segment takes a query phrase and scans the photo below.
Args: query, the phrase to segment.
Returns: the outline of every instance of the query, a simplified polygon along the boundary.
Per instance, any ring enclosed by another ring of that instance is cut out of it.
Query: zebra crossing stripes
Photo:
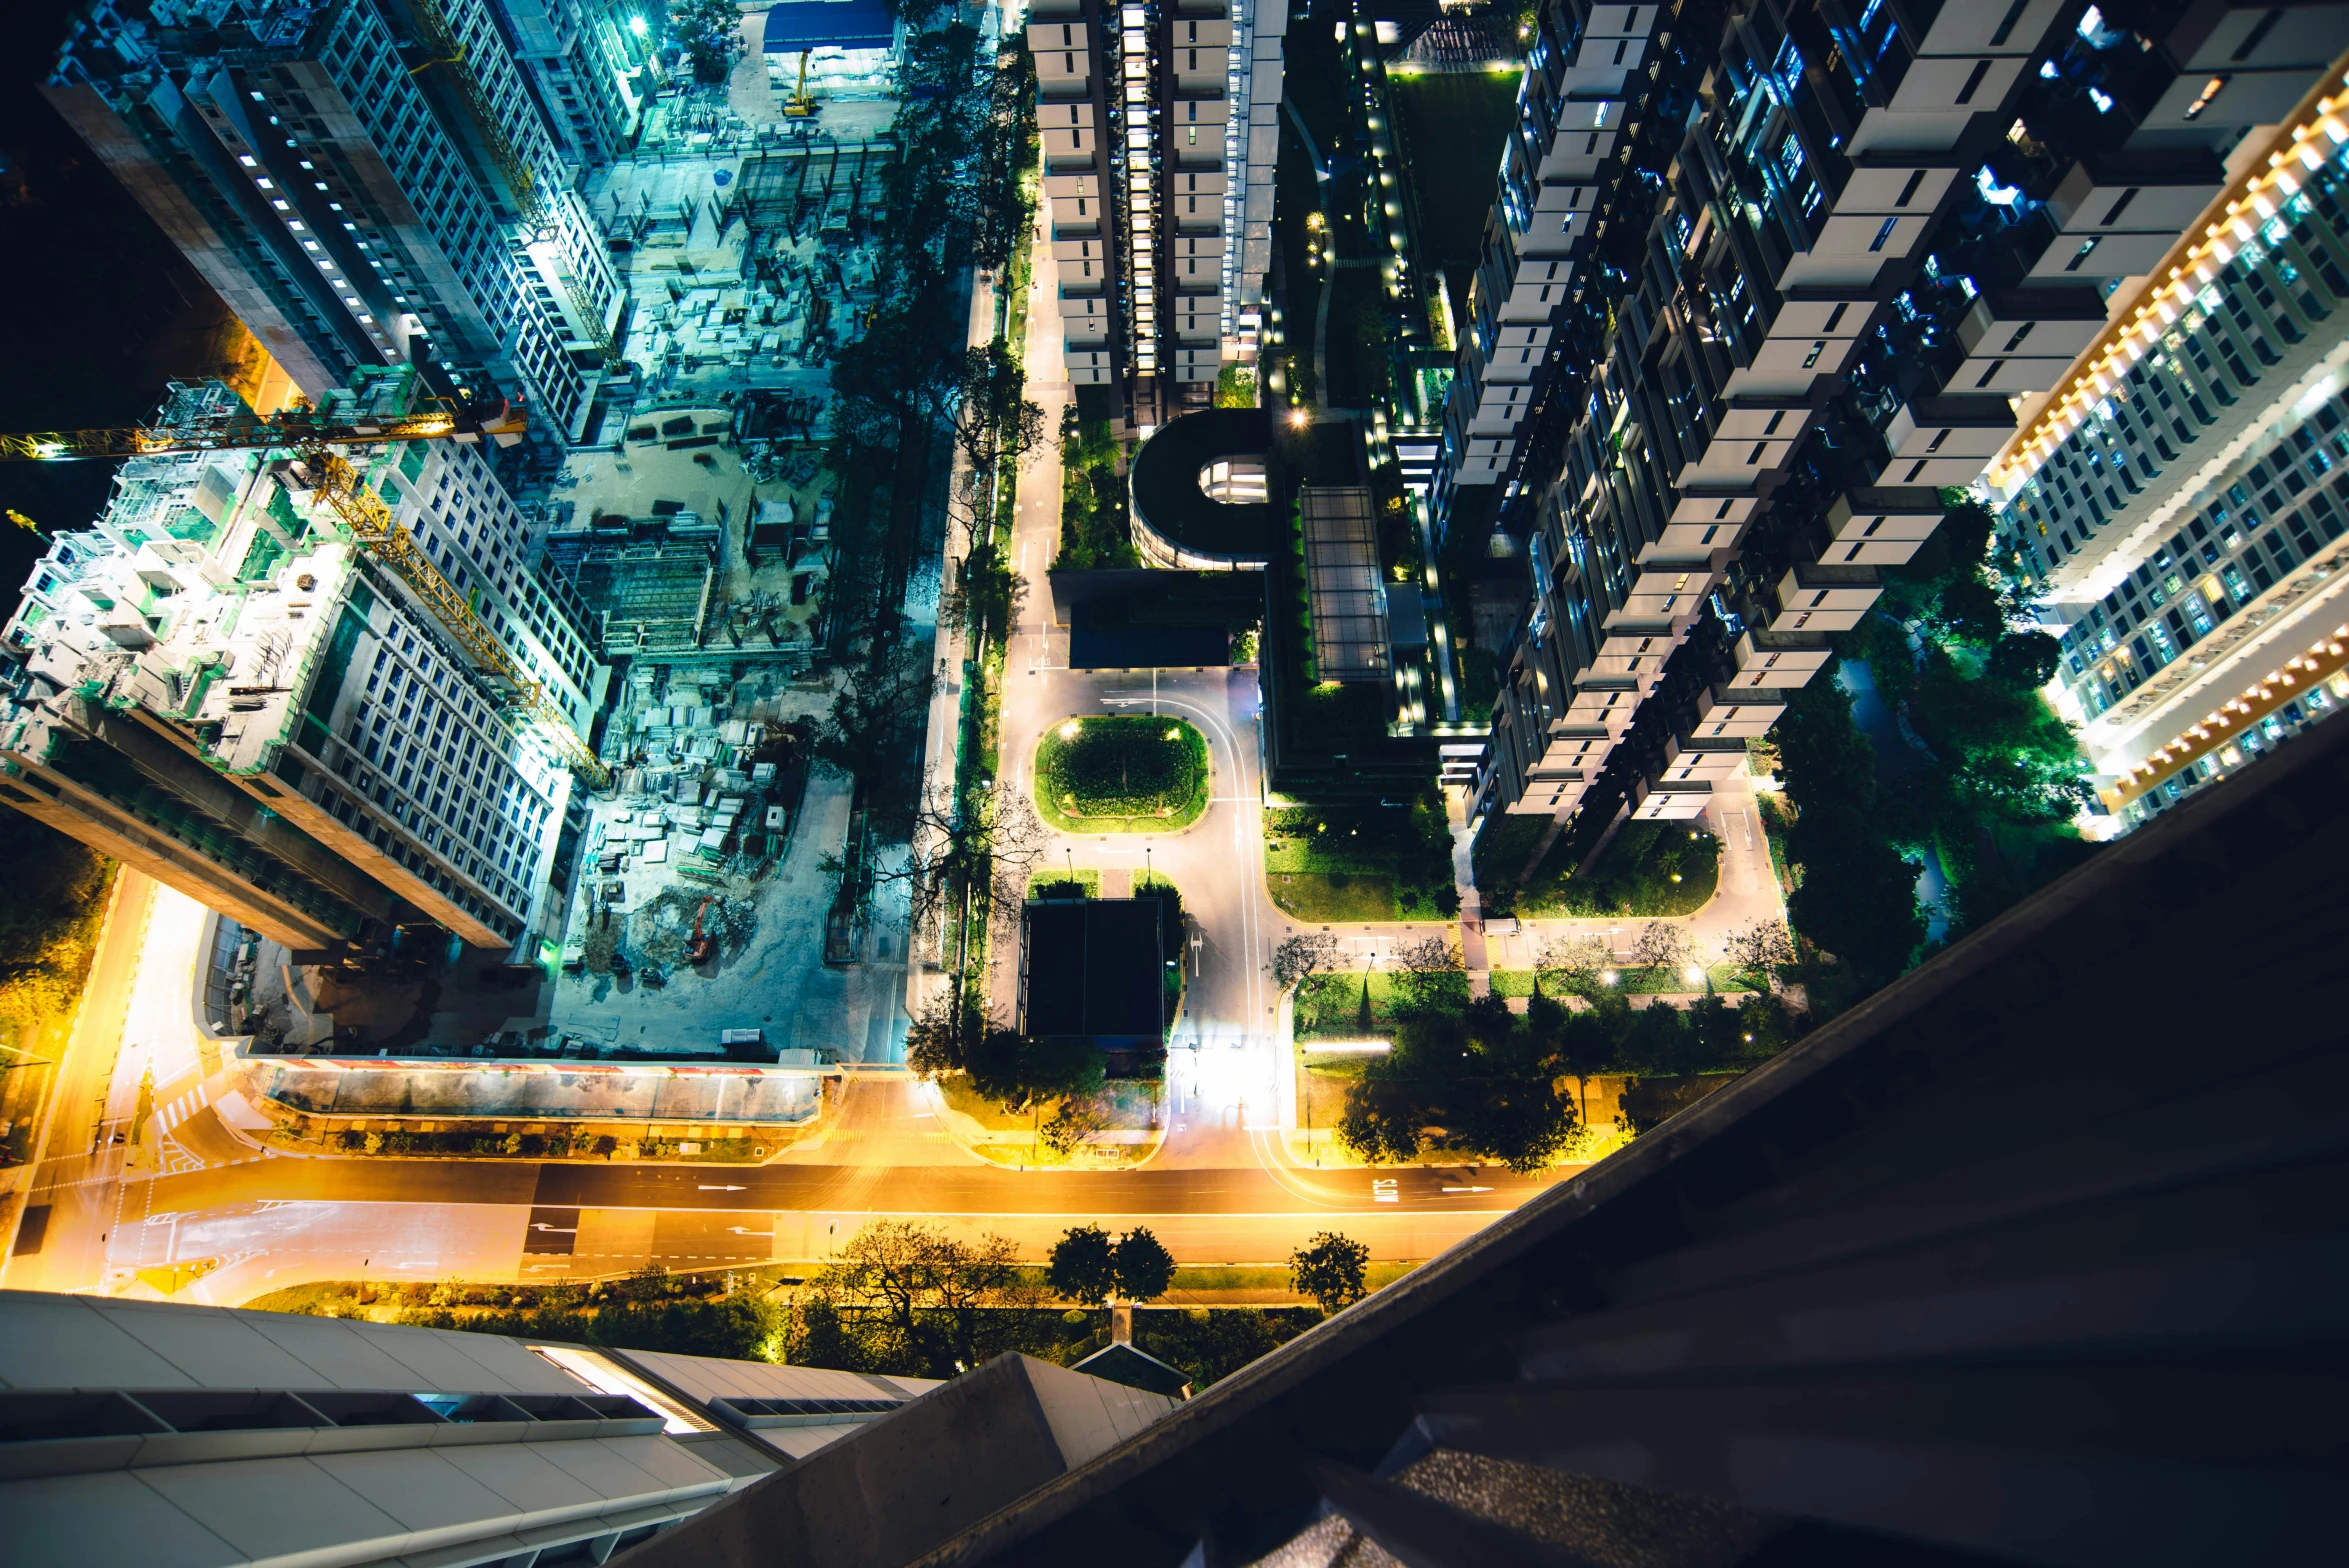
[[[196,1088],[182,1094],[155,1112],[155,1123],[159,1132],[170,1132],[209,1103],[208,1091],[200,1083]]]

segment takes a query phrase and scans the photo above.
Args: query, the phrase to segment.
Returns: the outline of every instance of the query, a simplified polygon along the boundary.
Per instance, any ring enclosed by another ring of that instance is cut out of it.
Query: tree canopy
[[[1366,1280],[1367,1246],[1339,1233],[1321,1232],[1290,1255],[1292,1288],[1317,1302],[1325,1313],[1333,1313],[1360,1299],[1367,1293]]]

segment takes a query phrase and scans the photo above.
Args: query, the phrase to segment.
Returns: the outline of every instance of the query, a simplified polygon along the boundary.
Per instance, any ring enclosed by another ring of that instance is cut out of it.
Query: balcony
[[[1955,487],[1972,483],[2015,432],[2013,411],[2005,398],[1947,395],[1919,398],[1897,410],[1884,431],[1891,457],[1878,476],[1880,485]]]
[[[1844,631],[1856,626],[1881,593],[1881,586],[1871,569],[1846,566],[1797,566],[1782,576],[1777,589],[1781,608],[1770,624],[1773,631],[1815,633]]]
[[[1824,635],[1795,637],[1776,631],[1760,634],[1750,632],[1740,638],[1733,651],[1736,670],[1726,686],[1730,692],[1765,688],[1792,689],[1806,685],[1834,658]]]
[[[1872,567],[1905,564],[1942,521],[1943,507],[1935,490],[1919,489],[1859,489],[1841,496],[1832,504],[1825,521],[1833,540],[1819,558],[1824,567]]]
[[[1772,688],[1732,688],[1716,686],[1698,695],[1695,705],[1698,719],[1685,733],[1690,741],[1739,741],[1765,735],[1785,712],[1784,691]]]

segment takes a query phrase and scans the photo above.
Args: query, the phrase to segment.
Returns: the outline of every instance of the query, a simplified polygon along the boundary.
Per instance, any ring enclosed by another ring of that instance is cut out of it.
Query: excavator
[[[705,936],[703,932],[703,918],[714,899],[704,897],[697,909],[691,933],[686,948],[686,960],[689,966],[698,966],[716,957],[717,943],[715,935]]]
[[[481,669],[505,688],[504,705],[527,719],[573,770],[598,789],[609,788],[612,774],[537,680],[526,672],[378,495],[338,452],[337,448],[422,440],[515,442],[528,426],[522,407],[503,399],[464,406],[436,402],[397,416],[296,409],[263,416],[240,404],[202,409],[181,419],[150,426],[0,434],[0,461],[96,459],[281,447],[297,454],[279,482],[328,505],[360,547],[399,577]]]

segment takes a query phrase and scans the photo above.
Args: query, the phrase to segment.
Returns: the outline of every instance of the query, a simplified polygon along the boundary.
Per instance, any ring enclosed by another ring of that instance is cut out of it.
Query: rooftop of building
[[[1095,899],[1029,901],[1023,912],[1022,1018],[1025,1032],[1034,1037],[1139,1038],[1154,1042],[1164,1033],[1164,1011],[1160,921],[1163,906],[1157,898]]]
[[[1274,444],[1271,413],[1262,409],[1211,408],[1183,415],[1158,428],[1142,444],[1133,461],[1130,483],[1136,520],[1180,552],[1212,561],[1262,564],[1274,539],[1274,506],[1268,501],[1226,502],[1210,497],[1203,485],[1204,471],[1214,462],[1246,459],[1269,463]]]

